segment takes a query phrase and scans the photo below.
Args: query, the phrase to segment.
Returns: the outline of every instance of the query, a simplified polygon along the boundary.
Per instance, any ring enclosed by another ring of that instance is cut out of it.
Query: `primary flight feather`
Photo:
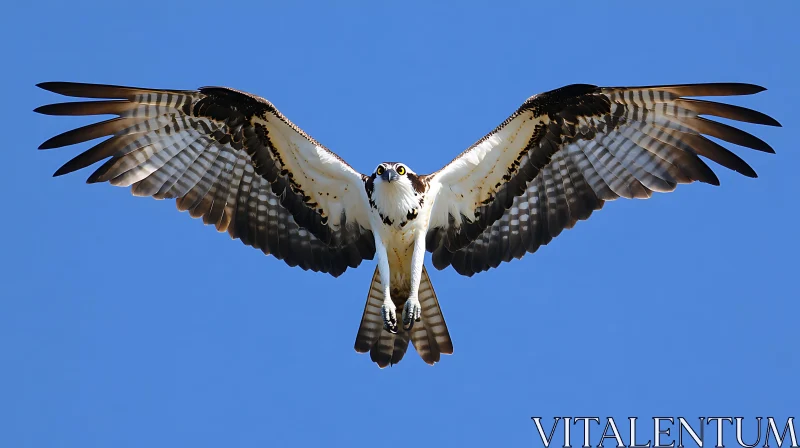
[[[425,362],[432,365],[454,349],[424,262],[425,250],[432,252],[433,266],[440,270],[450,266],[466,277],[535,251],[613,198],[649,198],[653,192],[671,192],[680,183],[702,182],[718,185],[718,179],[700,156],[752,178],[757,175],[740,157],[703,135],[765,152],[775,152],[765,142],[739,129],[702,117],[706,115],[771,126],[781,126],[774,118],[746,108],[687,97],[746,95],[765,90],[753,84],[727,83],[628,87],[568,86],[530,97],[505,121],[439,171],[419,176],[405,163],[383,162],[369,175],[362,175],[283,116],[268,100],[225,87],[205,87],[198,90],[165,90],[49,81],[38,86],[62,95],[100,100],[51,104],[35,110],[48,115],[117,115],[111,119],[63,133],[44,142],[39,149],[57,148],[103,137],[108,138],[66,163],[54,175],[67,174],[107,159],[87,180],[131,187],[133,195],[175,200],[179,209],[293,266],[338,276],[377,255],[377,262],[354,347],[382,367],[401,361],[410,341]]]

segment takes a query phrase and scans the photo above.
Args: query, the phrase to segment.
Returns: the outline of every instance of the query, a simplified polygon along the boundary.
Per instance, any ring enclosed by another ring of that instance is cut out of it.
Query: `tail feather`
[[[422,309],[422,321],[413,327],[411,338],[415,348],[425,362],[432,365],[440,360],[440,354],[453,354],[453,346],[435,291],[425,268],[424,268],[419,290],[419,298]]]
[[[355,344],[355,350],[359,353],[365,353],[369,352],[378,340],[382,333],[383,327],[383,322],[381,314],[381,309],[383,301],[383,293],[377,267],[371,281],[370,288],[362,317]]]
[[[409,337],[408,332],[404,331],[393,334],[387,331],[382,331],[379,338],[370,350],[370,359],[374,362],[381,368],[399,363],[405,354],[409,344]]]
[[[422,310],[421,321],[416,323],[410,332],[401,329],[396,335],[384,330],[381,309],[383,302],[383,290],[377,267],[373,276],[364,311],[355,344],[355,350],[360,353],[370,352],[371,359],[381,368],[398,363],[406,353],[410,341],[426,363],[432,365],[440,360],[440,354],[453,354],[453,346],[435,292],[424,266],[419,291],[419,297]]]

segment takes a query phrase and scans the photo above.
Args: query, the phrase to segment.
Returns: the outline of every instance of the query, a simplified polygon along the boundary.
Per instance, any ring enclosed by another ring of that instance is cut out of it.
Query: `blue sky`
[[[462,9],[404,2],[402,6],[261,3],[225,6],[220,2],[24,2],[5,7],[0,22],[5,86],[0,117],[5,126],[1,187],[7,193],[0,228],[3,237],[0,276],[0,446],[6,447],[343,446],[541,446],[530,416],[659,416],[796,416],[800,362],[798,338],[797,136],[798,2],[711,2],[522,2],[500,6],[466,5]],[[533,255],[471,278],[430,269],[455,346],[455,354],[430,368],[411,352],[399,366],[381,371],[352,349],[374,262],[335,278],[291,268],[176,212],[174,204],[133,197],[125,189],[83,184],[90,170],[53,180],[50,175],[79,149],[35,150],[43,140],[91,120],[39,116],[31,110],[61,98],[33,86],[51,79],[174,88],[226,85],[267,97],[290,119],[365,173],[383,160],[401,160],[422,174],[437,169],[498,124],[531,94],[576,82],[610,85],[735,81],[763,84],[769,91],[730,101],[771,114],[784,128],[742,125],[775,147],[777,156],[734,147],[760,174],[755,181],[714,165],[723,186],[689,185],[645,201],[616,201]]]

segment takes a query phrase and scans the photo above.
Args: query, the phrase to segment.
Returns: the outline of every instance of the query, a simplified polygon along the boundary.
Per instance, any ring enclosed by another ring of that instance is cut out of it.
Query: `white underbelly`
[[[430,214],[429,205],[420,209],[415,219],[410,220],[403,226],[385,224],[379,214],[375,210],[371,217],[373,232],[377,230],[382,243],[385,248],[390,271],[390,281],[392,289],[406,290],[410,288],[413,255],[416,239],[420,237],[424,240],[427,229],[427,224]],[[403,222],[400,218],[394,217],[389,220]],[[423,245],[422,250],[425,250]]]
[[[413,220],[408,227],[398,229],[397,227],[385,226],[381,226],[380,233],[382,241],[386,249],[387,257],[390,269],[391,283],[393,287],[398,287],[404,290],[404,286],[410,286],[410,277],[412,257],[414,248],[415,237],[420,230],[414,225]]]
[[[382,240],[386,248],[390,266],[393,271],[396,266],[402,270],[406,264],[410,266],[411,256],[413,252],[414,238],[414,232],[410,229],[400,229],[400,230],[384,228],[389,231],[382,232]]]

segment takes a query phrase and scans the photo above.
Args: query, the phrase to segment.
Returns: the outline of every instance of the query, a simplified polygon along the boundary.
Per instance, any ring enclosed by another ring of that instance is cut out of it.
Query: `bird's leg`
[[[375,242],[379,273],[381,284],[383,288],[384,301],[381,309],[381,313],[384,324],[384,328],[391,333],[397,333],[397,322],[396,309],[390,295],[390,270],[386,248],[378,235],[378,232],[375,232]]]
[[[404,330],[410,330],[413,326],[415,322],[419,322],[421,318],[421,306],[419,301],[418,294],[423,269],[425,250],[425,233],[421,232],[416,236],[411,261],[411,281],[409,297],[404,306],[402,317]]]

